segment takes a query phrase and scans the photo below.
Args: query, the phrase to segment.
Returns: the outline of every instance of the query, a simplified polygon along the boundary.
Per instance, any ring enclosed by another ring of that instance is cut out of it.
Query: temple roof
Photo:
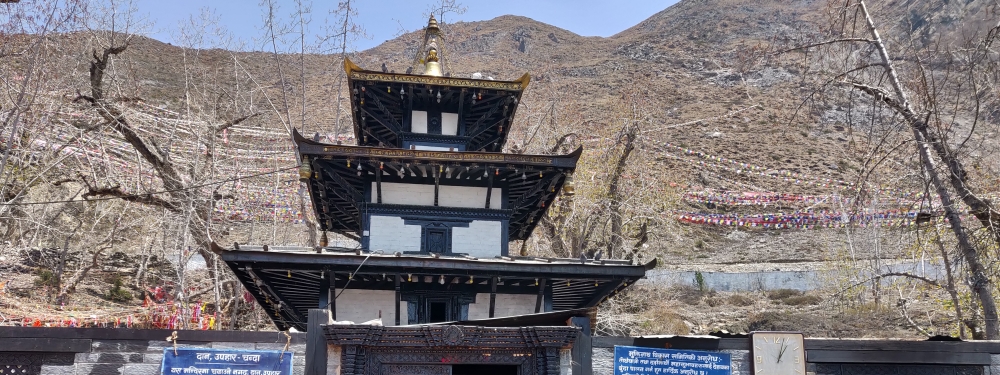
[[[322,281],[337,289],[394,290],[396,277],[404,288],[443,289],[466,288],[489,294],[491,277],[498,277],[497,293],[535,293],[546,286],[552,290],[552,311],[559,311],[593,307],[644,277],[646,271],[655,267],[655,260],[643,265],[633,265],[627,261],[604,260],[600,261],[572,259],[525,257],[500,257],[485,259],[463,256],[404,254],[385,254],[351,249],[325,248],[318,252],[305,248],[277,250],[258,247],[239,246],[239,250],[223,249],[213,244],[213,251],[217,252],[281,330],[292,327],[305,332],[308,309],[318,308]]]
[[[530,76],[526,74],[514,81],[501,81],[372,71],[362,69],[346,58],[345,67],[348,79],[356,138],[359,145],[402,148],[405,137],[416,137],[423,141],[435,139],[433,135],[408,133],[404,126],[405,109],[432,105],[445,111],[461,114],[462,123],[459,127],[467,130],[458,138],[468,145],[468,151],[500,151],[504,146],[522,93],[530,81]]]
[[[488,212],[492,215],[509,215],[509,240],[523,240],[528,238],[537,222],[550,206],[565,182],[568,174],[573,172],[583,149],[578,149],[571,154],[557,156],[492,153],[486,152],[463,152],[390,149],[375,147],[332,145],[306,139],[295,130],[292,135],[303,161],[309,166],[308,183],[314,209],[322,230],[343,233],[360,234],[362,205],[397,211],[414,209],[409,206],[369,203],[364,194],[366,185],[377,179],[383,182],[460,184],[478,183],[505,188],[506,208],[499,210],[500,204],[495,205],[493,210],[443,207],[419,207],[423,209],[446,210],[449,215],[458,215]],[[496,197],[498,203],[504,197]]]

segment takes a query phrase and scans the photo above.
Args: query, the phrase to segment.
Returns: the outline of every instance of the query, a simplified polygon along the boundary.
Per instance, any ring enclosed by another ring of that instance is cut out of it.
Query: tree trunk
[[[958,242],[958,246],[969,268],[971,289],[981,306],[985,322],[985,338],[992,340],[1000,338],[997,308],[992,292],[991,282],[986,275],[986,269],[977,250],[962,226],[961,218],[956,208],[951,194],[939,177],[930,148],[933,147],[937,155],[945,164],[950,174],[951,186],[982,222],[982,214],[986,219],[983,224],[990,228],[992,213],[997,211],[989,204],[976,197],[965,183],[966,173],[960,161],[948,150],[946,145],[928,131],[927,122],[919,118],[912,109],[888,53],[863,0],[859,0],[859,5],[872,36],[895,95],[894,100],[879,89],[858,84],[854,86],[885,102],[905,119],[914,134],[923,167],[940,198],[947,220]]]
[[[620,185],[621,177],[627,165],[628,159],[635,147],[635,142],[638,131],[636,124],[630,122],[635,119],[629,119],[630,123],[623,129],[624,144],[624,148],[615,165],[609,184],[609,205],[611,230],[610,237],[607,248],[607,258],[614,259],[616,250],[622,249],[624,245],[623,224],[621,208],[623,199],[620,193]]]

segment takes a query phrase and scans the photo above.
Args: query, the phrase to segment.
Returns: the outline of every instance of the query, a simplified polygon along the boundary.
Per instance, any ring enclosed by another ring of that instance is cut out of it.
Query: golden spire
[[[429,19],[427,27],[425,29],[423,47],[418,51],[416,60],[424,65],[424,75],[443,77],[443,50],[438,44],[443,42],[443,36],[436,20],[432,14]]]

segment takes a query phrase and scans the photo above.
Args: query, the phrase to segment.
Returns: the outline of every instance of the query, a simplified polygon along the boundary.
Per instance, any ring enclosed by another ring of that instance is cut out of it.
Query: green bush
[[[113,283],[105,297],[107,299],[116,302],[122,303],[126,303],[131,301],[133,297],[131,293],[123,287],[123,283],[121,277],[115,277]]]
[[[707,286],[703,276],[701,272],[700,271],[696,271],[694,275],[695,275],[695,283],[699,292],[704,293],[707,291]]]
[[[51,270],[47,269],[40,269],[37,274],[37,278],[34,280],[34,285],[37,287],[58,287],[59,281],[55,274]]]

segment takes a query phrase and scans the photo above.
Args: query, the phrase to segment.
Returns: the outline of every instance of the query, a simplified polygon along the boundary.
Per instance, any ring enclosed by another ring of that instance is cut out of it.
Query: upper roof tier
[[[515,81],[499,81],[488,79],[451,77],[444,69],[444,54],[438,43],[443,40],[436,22],[432,17],[425,31],[424,44],[419,51],[414,65],[404,73],[389,72],[384,63],[381,71],[364,70],[348,59],[344,61],[350,95],[357,145],[401,148],[499,152],[504,146],[522,93],[531,79],[527,73]],[[424,74],[411,74],[415,69],[422,69]]]

